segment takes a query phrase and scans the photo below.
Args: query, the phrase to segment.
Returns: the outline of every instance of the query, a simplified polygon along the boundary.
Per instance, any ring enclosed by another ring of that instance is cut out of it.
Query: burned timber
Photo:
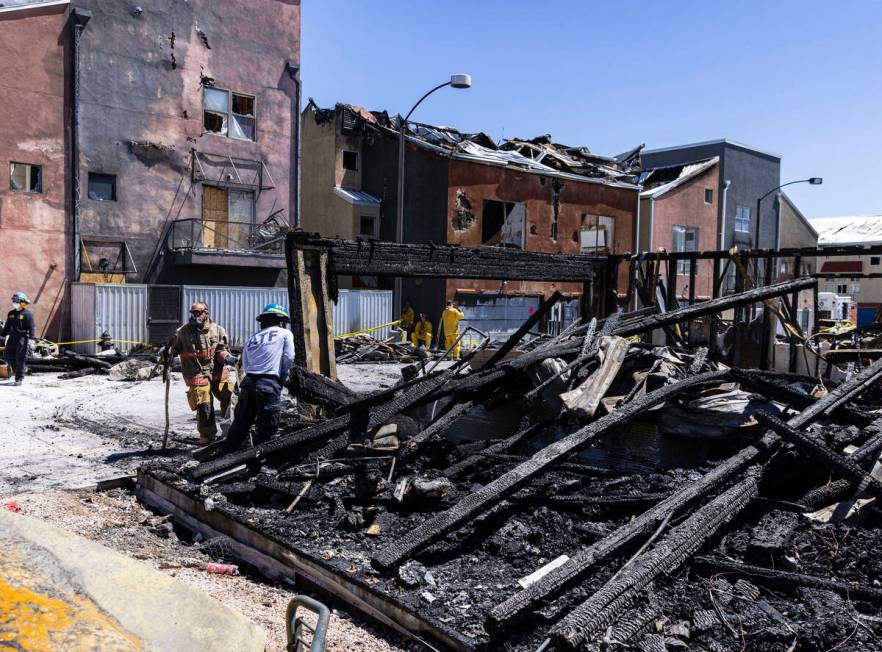
[[[639,308],[613,313],[603,281],[614,277],[607,259],[577,260],[594,317],[554,335],[528,340],[529,323],[495,349],[478,348],[459,362],[405,366],[397,386],[369,394],[357,394],[333,380],[334,343],[324,336],[322,305],[306,299],[332,295],[334,273],[381,274],[403,269],[402,245],[327,241],[296,235],[289,239],[292,304],[301,314],[296,340],[306,366],[291,374],[288,387],[300,402],[289,409],[283,434],[262,446],[219,456],[208,449],[188,463],[164,462],[140,470],[140,495],[210,536],[227,536],[251,563],[307,581],[431,647],[462,650],[615,649],[777,650],[882,649],[882,563],[877,553],[882,543],[877,499],[882,497],[882,359],[871,363],[856,354],[825,375],[777,372],[738,365],[737,337],[721,330],[720,314],[778,316],[805,352],[815,346],[790,320],[793,295],[815,287],[810,277],[752,287],[748,276],[738,292],[699,303],[668,302],[647,279],[660,275],[649,260],[631,275]],[[427,247],[413,252],[416,260],[431,260],[433,275],[470,275],[469,262],[492,253]],[[533,261],[548,280],[567,271],[550,259]]]

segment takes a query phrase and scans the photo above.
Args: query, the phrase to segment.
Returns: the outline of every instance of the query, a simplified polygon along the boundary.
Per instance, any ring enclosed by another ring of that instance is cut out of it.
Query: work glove
[[[29,338],[27,342],[27,347],[28,355],[31,356],[35,354],[36,348],[35,341]]]

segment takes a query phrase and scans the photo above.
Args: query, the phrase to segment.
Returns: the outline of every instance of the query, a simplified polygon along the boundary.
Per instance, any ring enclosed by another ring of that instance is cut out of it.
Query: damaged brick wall
[[[579,233],[583,225],[583,215],[600,215],[613,217],[615,221],[614,254],[633,249],[633,231],[637,202],[636,189],[568,179],[562,180],[557,178],[452,159],[449,163],[447,243],[471,247],[482,246],[482,221],[486,201],[522,203],[525,209],[526,221],[523,237],[527,250],[551,253],[578,253],[580,249]],[[505,285],[504,292],[512,294],[530,294],[547,296],[556,290],[566,294],[581,294],[583,288],[577,283],[510,282]],[[457,280],[446,283],[446,297],[454,298],[458,290],[495,293],[500,291],[500,284],[486,281]],[[627,271],[624,267],[618,281],[621,292],[627,287]],[[553,237],[552,226],[555,222],[557,238]]]
[[[142,281],[167,220],[202,218],[202,185],[190,183],[191,149],[210,156],[264,161],[275,188],[261,192],[253,213],[258,223],[281,208],[288,217],[295,87],[286,67],[286,61],[299,62],[300,24],[300,0],[146,0],[138,4],[144,11],[134,12],[133,5],[112,0],[84,0],[78,4],[93,13],[82,37],[81,120],[82,236],[127,241],[140,274],[128,281]],[[255,97],[255,141],[203,133],[203,87],[207,86]],[[101,201],[88,197],[88,172],[117,175],[117,200]],[[223,278],[226,284],[272,285],[279,275],[275,270],[234,271]],[[198,279],[185,268],[175,268],[166,263],[155,280],[167,282],[205,282],[217,277],[217,269],[205,270]]]
[[[65,277],[71,267],[68,248],[69,225],[66,219],[67,186],[65,177],[67,147],[65,100],[66,7],[56,6],[0,13],[0,82],[2,105],[0,123],[0,240],[3,244],[0,259],[0,292],[5,304],[14,291],[24,291],[32,302],[30,307],[36,318],[37,335],[60,339],[66,322]],[[10,181],[10,162],[31,164],[40,167],[40,192],[12,192]],[[3,310],[0,319],[6,318]]]

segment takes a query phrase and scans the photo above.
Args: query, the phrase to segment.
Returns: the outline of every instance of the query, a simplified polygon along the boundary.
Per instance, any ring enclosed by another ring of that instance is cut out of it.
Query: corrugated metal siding
[[[356,290],[350,292],[350,315],[357,315],[357,322],[349,332],[366,329],[391,322],[393,319],[392,315],[393,307],[391,291],[373,290]],[[387,327],[369,333],[377,339],[387,339],[391,334],[391,328]]]
[[[95,285],[95,338],[100,337],[102,332],[108,331],[113,339],[127,341],[114,343],[115,347],[121,350],[128,350],[136,347],[134,343],[147,341],[147,287],[143,285],[102,285]],[[93,345],[93,350],[97,351],[97,345]]]
[[[181,324],[188,318],[189,307],[200,300],[208,304],[212,320],[224,327],[229,337],[231,346],[240,348],[247,340],[258,328],[256,317],[267,303],[275,303],[287,306],[288,302],[287,288],[221,287],[195,286],[183,286]]]
[[[114,346],[122,350],[130,350],[147,339],[146,309],[147,299],[147,285],[72,283],[71,288],[72,309],[71,314],[71,325],[72,341],[92,340],[99,338],[104,331],[110,332],[111,338],[125,342],[115,342]],[[71,346],[76,352],[93,355],[99,351],[96,342]]]
[[[465,314],[465,319],[459,323],[461,331],[470,325],[477,329],[490,335],[495,339],[500,339],[510,334],[519,328],[540,305],[540,298],[536,296],[482,295],[473,295],[463,294],[458,297],[461,311]],[[465,341],[470,342],[473,338],[470,334]]]
[[[94,284],[71,283],[71,341],[95,340],[95,288]],[[77,353],[92,354],[95,350],[94,344],[81,344],[72,347]]]

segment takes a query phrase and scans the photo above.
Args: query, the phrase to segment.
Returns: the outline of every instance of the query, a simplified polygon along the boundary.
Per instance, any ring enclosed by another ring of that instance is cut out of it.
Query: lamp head
[[[450,80],[450,84],[453,88],[462,89],[471,87],[472,83],[471,75],[467,74],[452,74]]]
[[[811,185],[820,185],[823,183],[823,179],[819,177],[813,177],[808,180]]]

